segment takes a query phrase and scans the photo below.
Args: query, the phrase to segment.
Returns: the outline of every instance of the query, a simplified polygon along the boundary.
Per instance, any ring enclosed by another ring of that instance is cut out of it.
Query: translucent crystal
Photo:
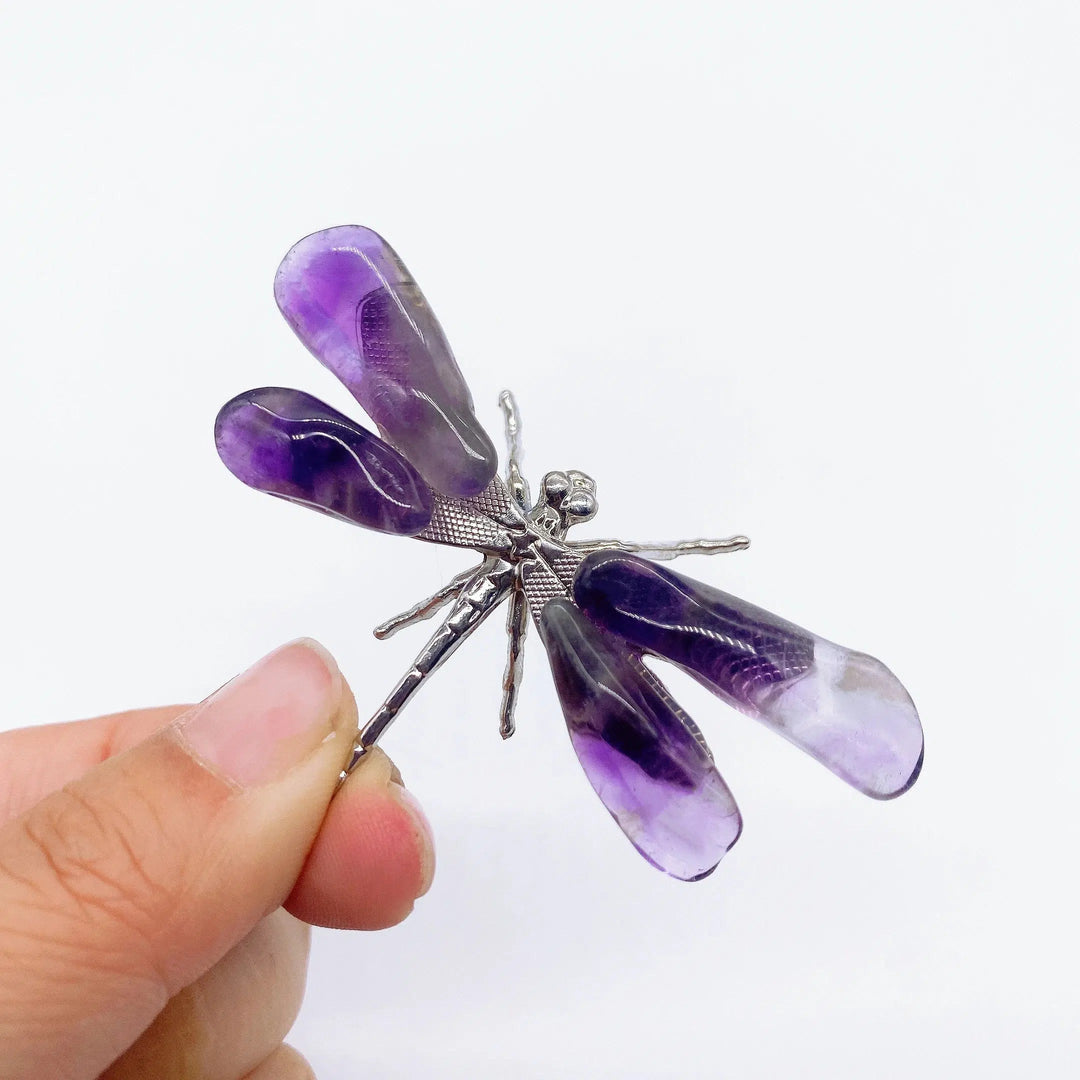
[[[574,598],[592,621],[637,647],[679,665],[736,708],[766,723],[853,786],[876,798],[892,798],[913,785],[922,766],[923,734],[917,711],[903,686],[880,661],[829,642],[744,601],[635,556],[612,551],[590,554],[580,567],[574,583]]]
[[[437,320],[399,257],[377,233],[357,225],[335,227],[306,236],[289,251],[276,273],[275,296],[282,313],[309,350],[345,384],[389,442],[405,456],[433,488],[450,496],[466,497],[478,494],[493,477],[498,463],[495,449],[474,415],[471,396]]]
[[[247,485],[366,527],[392,533],[411,534],[421,531],[431,519],[433,494],[411,465],[390,446],[326,404],[301,391],[268,386],[237,395],[220,410],[214,430],[218,453],[229,470]]]
[[[636,848],[653,864],[678,879],[695,880],[708,874],[737,839],[742,825],[738,809],[695,726],[623,642],[591,623],[568,599],[556,598],[544,605],[540,627],[572,743],[587,776],[599,797]]]

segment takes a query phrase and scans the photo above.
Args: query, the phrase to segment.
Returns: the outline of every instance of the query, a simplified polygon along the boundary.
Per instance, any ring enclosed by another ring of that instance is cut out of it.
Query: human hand
[[[306,970],[310,925],[372,929],[399,923],[429,886],[435,861],[428,826],[389,759],[377,749],[364,759],[333,799],[340,771],[350,756],[357,718],[355,699],[328,653],[312,641],[299,641],[278,649],[196,707],[173,706],[0,734],[0,1080],[77,1080],[91,1077],[220,1080],[292,1080],[311,1076],[310,1068],[282,1041],[300,1006]]]

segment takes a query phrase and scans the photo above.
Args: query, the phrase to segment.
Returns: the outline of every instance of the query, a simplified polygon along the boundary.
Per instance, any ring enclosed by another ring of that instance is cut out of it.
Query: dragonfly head
[[[585,473],[575,470],[548,472],[542,480],[542,504],[557,514],[560,526],[563,531],[574,525],[591,520],[597,514],[598,506],[595,481]]]

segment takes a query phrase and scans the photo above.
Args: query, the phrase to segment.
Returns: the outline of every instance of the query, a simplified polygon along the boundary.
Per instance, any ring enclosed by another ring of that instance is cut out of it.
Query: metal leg
[[[579,542],[568,541],[568,546],[580,550],[586,549],[590,551],[605,550],[622,551],[661,561],[666,561],[690,554],[710,555],[744,550],[750,546],[750,540],[741,534],[723,539],[701,539],[676,542],[638,543],[615,540],[603,540]]]
[[[520,577],[515,576],[508,609],[507,622],[508,647],[507,664],[503,680],[503,692],[500,710],[500,734],[504,740],[515,734],[514,710],[520,687],[523,668],[523,647],[528,625],[529,610]]]
[[[476,574],[494,565],[493,560],[485,560],[478,565],[465,570],[457,575],[430,597],[402,613],[377,626],[373,632],[375,637],[380,640],[385,640],[400,630],[432,617],[435,613],[452,600],[465,588]]]
[[[531,509],[531,499],[528,484],[520,470],[520,464],[523,457],[520,416],[515,399],[511,391],[503,390],[499,397],[499,403],[504,415],[505,433],[508,455],[506,481],[508,488],[518,505],[526,512]]]
[[[504,599],[513,586],[514,568],[500,560],[493,569],[486,568],[476,573],[461,592],[448,615],[380,708],[360,730],[351,760],[341,775],[342,781],[381,735],[424,682]]]

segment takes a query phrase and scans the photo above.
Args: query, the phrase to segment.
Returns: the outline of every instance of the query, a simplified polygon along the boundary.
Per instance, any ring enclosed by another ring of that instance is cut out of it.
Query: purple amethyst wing
[[[357,524],[385,532],[412,535],[427,527],[432,515],[432,493],[413,467],[393,448],[326,404],[301,391],[268,386],[237,395],[220,410],[215,427],[215,441],[220,458],[234,475],[250,486]]]
[[[620,641],[585,618],[570,600],[558,596],[545,604],[539,624],[574,749],[593,788],[625,834],[649,862],[677,879],[696,880],[709,874],[738,838],[742,822],[736,805],[697,729],[668,696],[662,685]]]
[[[891,798],[907,790],[916,780],[922,765],[923,733],[917,712],[906,690],[885,666],[872,657],[837,646],[744,601],[632,555],[609,551],[593,553],[584,560],[574,581],[573,597],[592,621],[637,647],[679,665],[732,705],[772,727],[853,786],[874,798]]]
[[[498,455],[474,414],[471,396],[437,320],[400,258],[378,234],[362,226],[346,225],[308,235],[288,252],[277,271],[274,295],[283,314],[308,349],[346,385],[388,441],[406,457],[433,488],[449,496],[468,497],[480,493],[496,473]]]

